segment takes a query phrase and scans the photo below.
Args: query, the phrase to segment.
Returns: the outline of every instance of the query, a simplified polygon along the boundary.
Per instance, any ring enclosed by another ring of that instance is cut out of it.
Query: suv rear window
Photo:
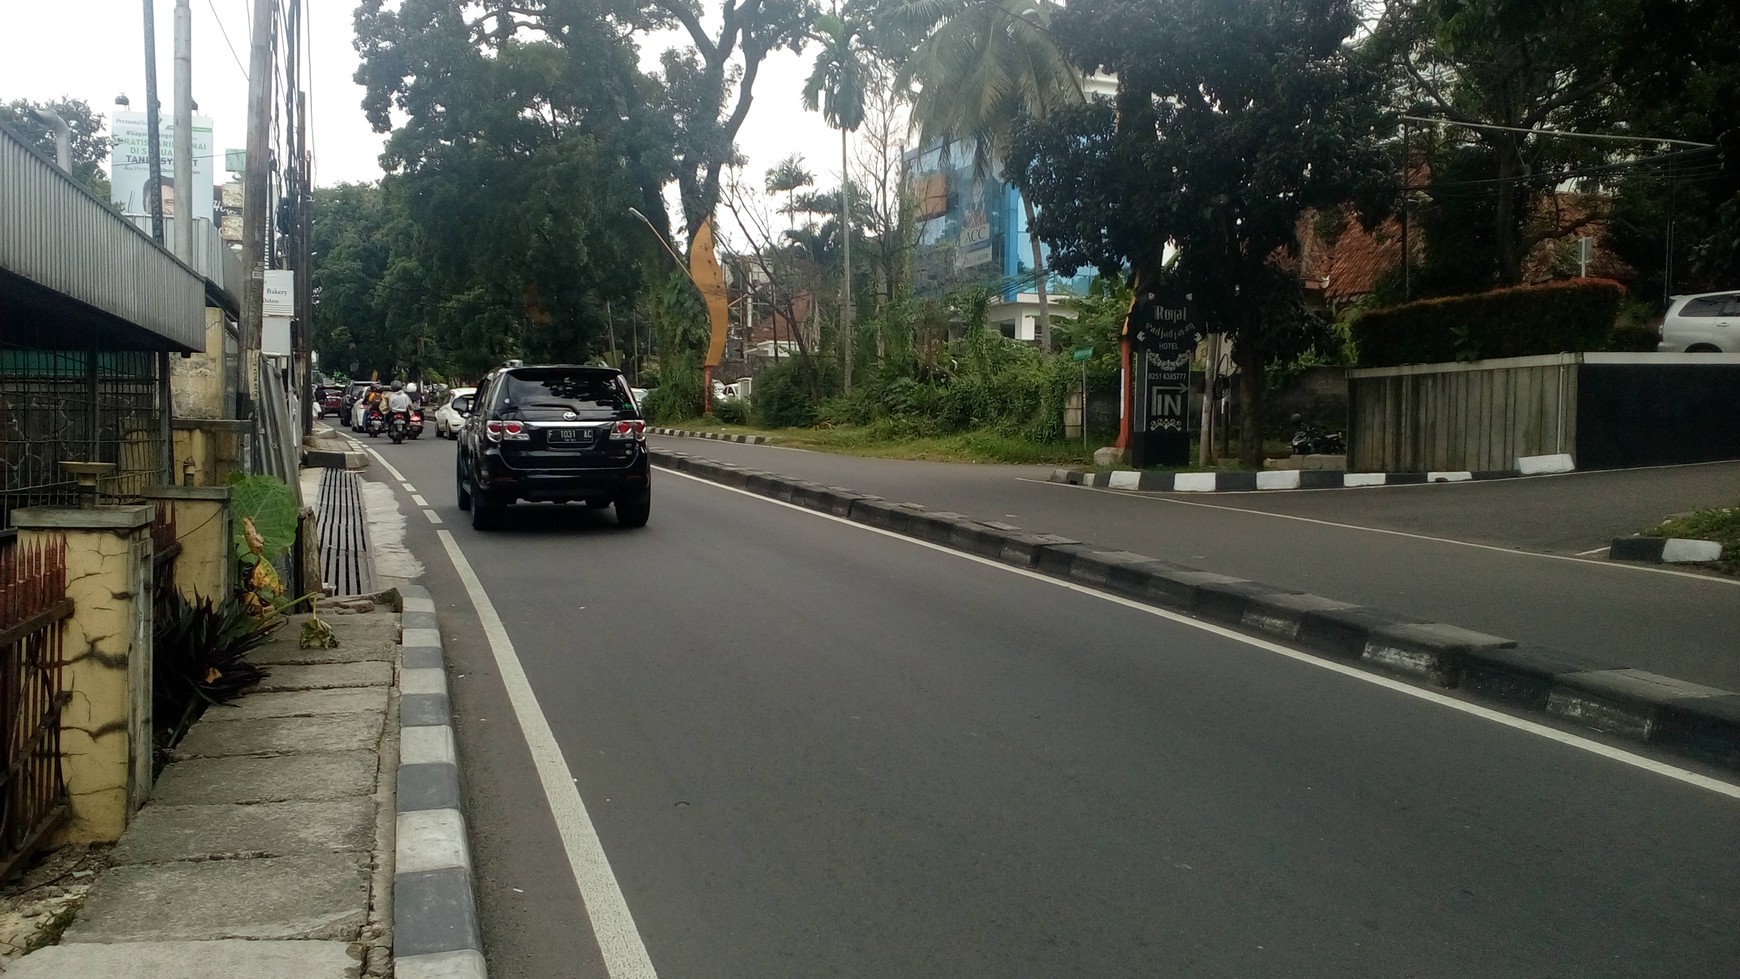
[[[502,406],[535,407],[559,407],[585,411],[633,409],[632,399],[618,374],[594,370],[550,368],[520,370],[502,374],[497,383],[500,390],[498,400]]]
[[[1689,299],[1677,314],[1685,317],[1712,317],[1734,315],[1740,311],[1740,303],[1735,295],[1718,296]]]

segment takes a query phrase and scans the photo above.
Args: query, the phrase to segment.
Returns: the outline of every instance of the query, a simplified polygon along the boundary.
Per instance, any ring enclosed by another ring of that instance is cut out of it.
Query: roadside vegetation
[[[755,375],[755,397],[739,422],[860,450],[1063,461],[1077,456],[1062,430],[1066,398],[1083,382],[1071,352],[1087,346],[1090,400],[1118,385],[1117,334],[1131,291],[1170,287],[1193,295],[1206,324],[1232,339],[1237,457],[1249,468],[1265,455],[1264,402],[1303,368],[1585,349],[1650,350],[1665,295],[1731,288],[1740,278],[1739,62],[1729,52],[1740,14],[1732,0],[1595,0],[1565,3],[1317,0],[850,0],[832,5],[731,0],[592,0],[517,5],[365,0],[355,18],[365,112],[387,139],[383,181],[315,191],[315,343],[328,372],[469,381],[507,358],[605,362],[622,368],[665,424],[697,416],[711,323],[686,267],[702,227],[727,246],[733,369]],[[814,111],[840,135],[843,160],[792,157],[752,172],[738,138],[752,100],[760,111]],[[1369,293],[1336,305],[1310,299],[1329,274],[1313,257],[1345,234],[1367,237],[1376,276]],[[769,92],[758,68],[775,51],[797,52],[812,68],[802,91]],[[1035,339],[1005,340],[986,312],[1018,293]],[[1617,283],[1574,286],[1581,237],[1594,239],[1588,274]],[[639,49],[665,28],[680,38],[653,63]],[[1015,257],[1012,271],[963,245],[969,216],[981,250]]]

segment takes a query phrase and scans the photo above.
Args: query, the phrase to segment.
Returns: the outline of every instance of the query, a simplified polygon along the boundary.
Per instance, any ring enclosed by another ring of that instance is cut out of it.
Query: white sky
[[[0,100],[80,97],[107,116],[118,93],[127,94],[135,111],[146,108],[142,0],[87,0],[83,3],[0,0]],[[379,179],[378,157],[384,138],[372,132],[360,108],[362,90],[350,80],[359,60],[352,45],[354,0],[303,0],[308,15],[310,119],[317,185]],[[800,94],[808,63],[803,57],[782,53],[770,57],[761,69],[752,110],[738,138],[750,161],[747,173],[756,176],[792,152],[802,153],[822,185],[838,181],[838,137],[823,124],[818,114],[802,111]],[[193,96],[202,114],[213,118],[218,149],[242,147],[246,120],[246,66],[252,0],[191,0]],[[166,123],[172,116],[174,0],[155,0],[158,89]],[[666,34],[642,42],[643,62],[654,66],[661,50],[681,43],[682,35]]]

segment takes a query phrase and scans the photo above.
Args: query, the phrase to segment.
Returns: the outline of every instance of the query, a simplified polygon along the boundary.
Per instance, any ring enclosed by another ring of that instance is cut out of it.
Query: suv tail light
[[[486,421],[485,430],[487,435],[491,441],[524,441],[530,439],[529,428],[523,422],[515,420],[500,421],[496,420]]]
[[[638,419],[622,420],[615,423],[610,432],[609,438],[614,441],[644,441],[645,433],[645,421]]]

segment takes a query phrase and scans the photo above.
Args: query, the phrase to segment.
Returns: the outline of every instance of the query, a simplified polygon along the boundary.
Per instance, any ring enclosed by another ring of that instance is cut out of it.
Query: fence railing
[[[56,537],[26,543],[13,539],[0,541],[0,726],[0,881],[8,878],[21,862],[27,859],[68,812],[60,749],[60,713],[67,697],[62,685],[62,645],[60,621],[72,615],[72,603],[65,595],[65,541]]]

